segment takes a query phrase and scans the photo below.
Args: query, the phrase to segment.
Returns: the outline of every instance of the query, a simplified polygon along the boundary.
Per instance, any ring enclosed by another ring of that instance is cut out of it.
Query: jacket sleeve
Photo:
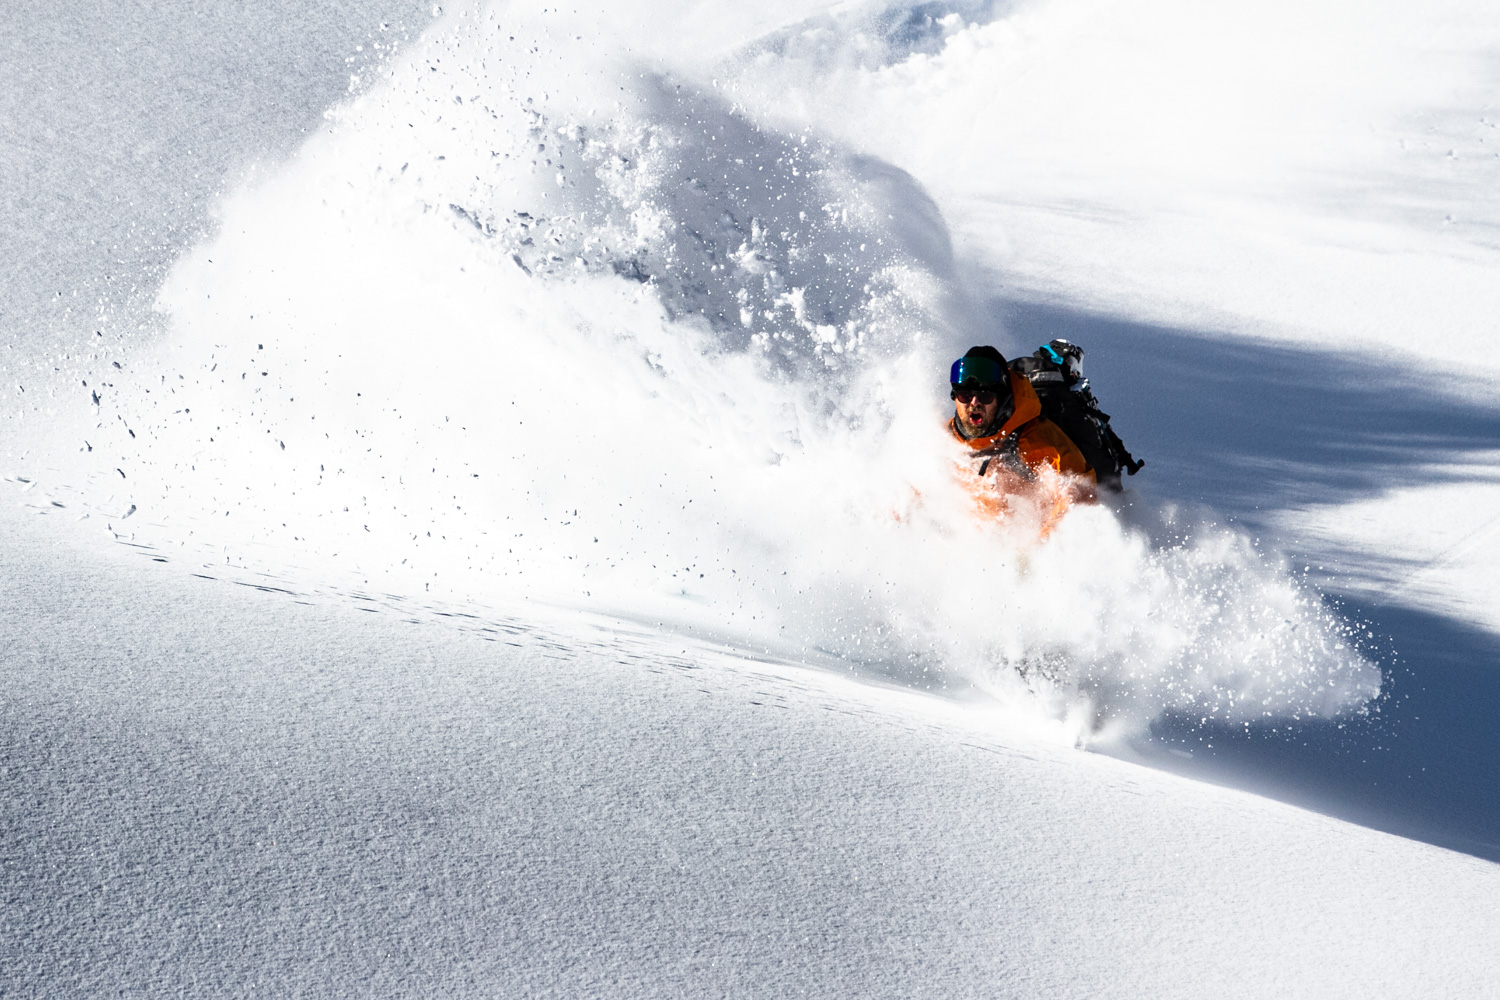
[[[1049,465],[1058,472],[1083,478],[1092,483],[1096,481],[1096,476],[1081,452],[1061,428],[1049,420],[1039,417],[1018,436],[1018,452],[1029,467],[1035,469],[1044,464]]]

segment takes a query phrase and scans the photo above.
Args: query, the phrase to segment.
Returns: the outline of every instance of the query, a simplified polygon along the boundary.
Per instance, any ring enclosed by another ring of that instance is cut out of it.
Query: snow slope
[[[668,0],[637,6],[347,4],[297,16],[245,10],[7,13],[6,287],[7,467],[26,515],[7,513],[5,883],[15,991],[351,993],[824,993],[970,995],[1480,995],[1493,976],[1494,866],[1315,813],[1500,860],[1500,756],[1488,734],[1500,700],[1494,566],[1493,279],[1492,24],[1466,3],[1349,21],[1335,5],[1209,11],[1171,2],[774,3],[743,10]],[[1106,407],[1148,469],[1124,505],[1076,512],[1041,546],[1027,524],[976,525],[944,464],[940,370],[970,342],[1023,351],[1056,334],[1081,342]]]
[[[1077,751],[972,707],[624,627],[476,618],[465,628],[377,601],[332,601],[173,573],[141,551],[76,537],[59,509],[5,507],[4,600],[12,623],[4,638],[4,984],[12,996],[317,995],[1140,997],[1483,997],[1493,984],[1500,867],[1254,797]]]

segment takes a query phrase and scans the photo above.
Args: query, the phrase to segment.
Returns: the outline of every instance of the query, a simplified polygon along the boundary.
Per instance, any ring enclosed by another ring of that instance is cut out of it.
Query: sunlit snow
[[[315,12],[10,14],[9,246],[3,430],[8,625],[1,887],[13,933],[0,955],[22,993],[500,995],[1479,996],[1492,980],[1500,830],[1489,723],[1499,703],[1496,555],[1500,280],[1500,24],[1480,3],[1217,6],[1167,0],[594,5],[350,3]],[[972,343],[1025,354],[1055,335],[1075,339],[1113,424],[1147,465],[1122,497],[1072,511],[1043,538],[1036,519],[979,520],[953,471],[944,369]]]

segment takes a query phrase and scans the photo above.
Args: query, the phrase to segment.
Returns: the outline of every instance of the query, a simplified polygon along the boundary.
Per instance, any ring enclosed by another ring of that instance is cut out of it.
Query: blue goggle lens
[[[950,374],[950,382],[957,385],[966,382],[975,382],[986,385],[1000,384],[1005,378],[1003,367],[992,359],[984,357],[966,357],[953,362]]]

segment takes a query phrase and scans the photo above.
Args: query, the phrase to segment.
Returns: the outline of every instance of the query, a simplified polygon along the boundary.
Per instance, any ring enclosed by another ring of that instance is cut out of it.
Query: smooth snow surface
[[[4,638],[5,844],[3,976],[7,995],[549,996],[1170,997],[1482,997],[1494,982],[1493,940],[1500,931],[1500,869],[1493,864],[1023,735],[986,712],[627,628],[475,618],[459,629],[431,614],[373,599],[334,603],[254,590],[254,576],[227,571],[213,581],[166,574],[142,552],[69,539],[57,509],[5,508],[4,600],[17,623]]]
[[[1381,604],[1396,603],[1466,618],[1500,634],[1500,496],[1493,455],[1476,482],[1444,483],[1403,488],[1366,501],[1301,509],[1284,515],[1286,531],[1299,533],[1308,547],[1321,549],[1344,566],[1343,587]],[[1378,552],[1364,552],[1365,539],[1386,538],[1387,544]],[[1412,532],[1410,525],[1423,525],[1427,530]]]
[[[2,951],[0,995],[385,995],[1480,996],[1493,981],[1500,826],[1500,580],[1500,407],[1500,245],[1499,22],[1483,3],[1216,6],[1166,0],[582,4],[339,2],[302,13],[249,6],[4,13],[3,288],[6,512]],[[1039,511],[980,522],[953,477],[942,371],[971,343],[1023,354],[1055,335],[1079,342],[1106,410],[1146,468],[1120,501],[1073,511],[1042,541]]]

